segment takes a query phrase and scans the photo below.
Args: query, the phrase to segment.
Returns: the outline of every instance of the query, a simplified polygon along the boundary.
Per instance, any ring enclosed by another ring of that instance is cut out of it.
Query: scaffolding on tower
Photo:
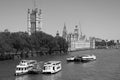
[[[42,16],[41,9],[38,9],[36,6],[36,1],[34,0],[34,8],[32,10],[28,9],[27,18],[27,30],[30,35],[35,32],[37,31],[41,31],[42,27]]]

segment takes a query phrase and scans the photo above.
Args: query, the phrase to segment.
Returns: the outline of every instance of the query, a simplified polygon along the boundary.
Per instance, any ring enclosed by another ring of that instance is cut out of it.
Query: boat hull
[[[42,73],[42,69],[41,68],[39,69],[35,68],[37,69],[32,69],[27,73],[32,74],[37,74]]]
[[[67,58],[67,61],[70,62],[80,62],[81,60],[81,56],[74,56],[76,57]]]
[[[24,72],[20,73],[15,73],[15,76],[18,76],[27,74],[29,72]]]
[[[40,71],[30,71],[27,73],[32,74],[38,74],[43,72]]]
[[[76,58],[75,57],[74,62],[81,62],[81,58]]]
[[[60,69],[56,71],[44,71],[41,73],[46,74],[54,74],[62,70]]]
[[[90,56],[86,57],[82,57],[81,62],[87,62],[96,60],[96,56]]]

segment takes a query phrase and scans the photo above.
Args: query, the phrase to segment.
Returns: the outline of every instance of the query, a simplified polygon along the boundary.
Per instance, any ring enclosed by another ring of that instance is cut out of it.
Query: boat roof
[[[43,63],[46,65],[50,65],[58,63],[61,63],[61,61],[50,61]]]
[[[23,68],[28,67],[28,65],[17,65],[16,68]]]
[[[37,60],[22,60],[19,62],[32,62]]]

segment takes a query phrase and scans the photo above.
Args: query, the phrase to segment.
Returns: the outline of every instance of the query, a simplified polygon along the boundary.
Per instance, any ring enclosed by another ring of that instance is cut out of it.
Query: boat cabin
[[[42,72],[45,73],[55,73],[61,70],[61,61],[49,61],[45,63],[44,62],[44,66]]]
[[[16,75],[25,74],[26,73],[33,68],[34,65],[38,63],[37,62],[36,60],[21,60],[19,64],[19,65],[16,66],[15,76]]]
[[[21,60],[19,65],[32,65],[37,64],[37,61],[35,60]]]

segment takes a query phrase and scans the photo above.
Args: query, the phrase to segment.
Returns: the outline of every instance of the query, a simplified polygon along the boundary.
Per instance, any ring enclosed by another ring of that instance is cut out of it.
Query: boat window
[[[19,68],[16,68],[16,70],[19,70]]]
[[[27,63],[28,66],[30,63]]]
[[[49,62],[47,63],[45,64],[52,64]]]
[[[61,67],[59,66],[56,68],[59,69]]]
[[[55,67],[53,67],[53,70],[55,70]]]
[[[30,68],[30,66],[26,67],[29,68]]]
[[[55,64],[57,65],[61,64],[59,63],[61,62],[57,63]]]
[[[57,66],[59,63],[56,63]]]
[[[35,61],[31,62],[29,63],[31,64],[35,64]]]
[[[48,69],[46,68],[48,67],[44,67],[44,70]]]
[[[17,70],[20,70],[20,68],[17,68]]]
[[[23,63],[25,63],[25,61],[20,61]]]

